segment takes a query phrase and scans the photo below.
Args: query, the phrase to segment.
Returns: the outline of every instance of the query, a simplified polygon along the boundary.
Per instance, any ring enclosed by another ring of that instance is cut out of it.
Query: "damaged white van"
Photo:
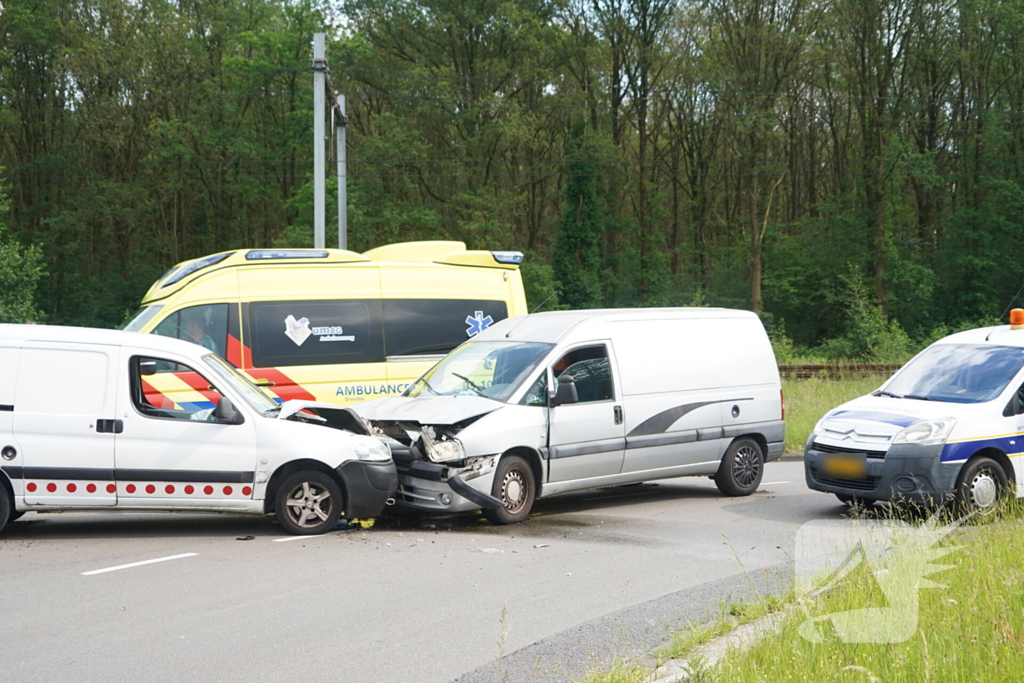
[[[872,394],[858,398],[827,412],[816,425],[805,446],[805,471],[808,488],[834,494],[843,502],[907,500],[922,503],[941,503],[952,498],[967,509],[991,509],[1002,495],[1023,495],[1024,464],[1019,456],[1024,455],[1024,309],[1011,311],[1011,325],[971,330],[943,338],[922,351]]]
[[[276,404],[226,362],[200,345],[151,335],[105,330],[50,326],[0,325],[0,528],[29,511],[82,510],[185,510],[260,514],[275,513],[283,528],[294,534],[318,534],[332,527],[342,514],[359,518],[376,516],[391,499],[397,481],[388,445],[370,435],[368,426],[347,408],[301,401]],[[181,404],[172,399],[189,393],[167,389],[190,388],[196,399]]]
[[[537,314],[503,320],[454,350],[401,395],[354,406],[378,435],[389,437],[399,473],[398,504],[415,509],[452,512],[479,509],[494,523],[515,523],[528,516],[535,499],[581,489],[691,475],[711,476],[725,495],[749,495],[759,487],[765,462],[781,456],[784,445],[784,419],[779,377],[771,345],[758,318],[750,312],[705,308],[568,311]]]

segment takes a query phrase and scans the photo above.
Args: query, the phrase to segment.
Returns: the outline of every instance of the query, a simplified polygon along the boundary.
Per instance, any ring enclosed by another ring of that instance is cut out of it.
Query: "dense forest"
[[[50,322],[113,326],[122,321],[154,279],[177,261],[229,248],[312,244],[312,33],[327,30],[330,82],[348,101],[350,249],[421,239],[461,239],[474,248],[524,250],[528,292],[535,305],[555,294],[548,307],[707,305],[749,308],[760,313],[779,344],[833,357],[894,357],[946,330],[998,318],[1024,283],[1024,4],[1016,0],[291,0],[5,0],[0,6],[0,158],[5,199],[0,236],[0,283],[17,298],[0,316],[25,317],[35,287],[35,315]]]

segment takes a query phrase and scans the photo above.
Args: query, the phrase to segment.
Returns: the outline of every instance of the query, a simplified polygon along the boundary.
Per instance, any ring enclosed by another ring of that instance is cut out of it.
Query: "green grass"
[[[786,453],[802,453],[804,445],[817,421],[829,410],[849,400],[869,393],[879,387],[885,381],[881,376],[851,379],[837,380],[818,378],[799,380],[783,380],[783,387],[786,404]]]
[[[717,668],[718,679],[731,682],[882,681],[889,683],[1021,680],[1024,667],[1024,524],[1019,518],[968,529],[959,538],[942,543],[965,546],[935,563],[959,566],[926,577],[949,588],[921,589],[918,627],[906,641],[892,644],[845,643],[826,633],[822,643],[812,643],[802,638],[797,630],[809,614],[815,616],[868,607],[886,607],[875,577],[866,571],[849,575],[845,584],[810,601],[807,612],[796,608],[785,618],[779,635],[764,639],[744,653],[729,656]]]

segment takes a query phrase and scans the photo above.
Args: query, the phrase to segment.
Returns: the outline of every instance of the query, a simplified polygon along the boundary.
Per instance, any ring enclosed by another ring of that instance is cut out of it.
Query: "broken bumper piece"
[[[455,512],[467,511],[479,509],[496,509],[502,507],[501,501],[468,483],[464,477],[472,476],[475,484],[489,490],[493,475],[493,467],[484,473],[470,468],[452,468],[444,465],[422,461],[416,461],[405,467],[399,469],[399,485],[396,498],[399,505],[416,509]]]

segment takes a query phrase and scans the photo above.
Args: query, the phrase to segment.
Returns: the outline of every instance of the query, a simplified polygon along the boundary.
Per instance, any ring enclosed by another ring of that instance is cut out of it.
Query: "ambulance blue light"
[[[329,255],[327,251],[317,250],[250,250],[246,255],[246,260],[264,260],[287,259],[310,258],[327,258]]]
[[[516,251],[491,251],[492,255],[496,262],[506,264],[513,264],[518,265],[523,262],[524,256],[522,252]]]
[[[234,254],[236,252],[227,252],[225,253],[217,254],[193,261],[182,266],[168,275],[166,280],[161,284],[162,288],[176,283],[188,276],[200,270],[219,263]]]

